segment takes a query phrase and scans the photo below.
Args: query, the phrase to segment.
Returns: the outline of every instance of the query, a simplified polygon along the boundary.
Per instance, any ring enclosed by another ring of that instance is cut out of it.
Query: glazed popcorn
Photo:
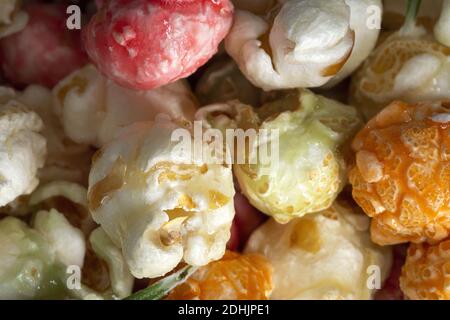
[[[448,285],[448,280],[450,272],[450,240],[445,240],[436,245],[420,244],[411,244],[407,253],[406,263],[403,267],[400,282],[401,288],[407,298],[415,300],[450,300],[450,289]]]
[[[425,28],[414,25],[414,22],[409,22],[398,31],[387,37],[371,54],[360,69],[353,75],[350,96],[350,100],[352,104],[359,107],[368,120],[394,100],[400,100],[413,103],[423,101],[445,99],[450,98],[450,61],[450,48],[437,42],[431,33],[427,32]],[[442,32],[442,38],[446,33]]]
[[[68,30],[66,26],[66,7],[61,5],[53,4],[30,3],[22,9],[28,14],[28,22],[22,30],[0,40],[0,57],[2,61],[1,67],[4,75],[10,82],[18,86],[23,86],[31,84],[39,84],[44,86],[51,87],[64,77],[74,70],[84,65],[88,61],[81,45],[80,31],[74,30]]]
[[[35,218],[34,227],[30,228],[22,221],[13,217],[7,217],[0,220],[0,280],[0,299],[34,299],[53,298],[76,297],[80,298],[76,292],[67,292],[64,276],[66,271],[65,266],[70,265],[82,266],[85,249],[85,242],[81,231],[71,226],[65,218],[55,210],[38,212]]]
[[[286,224],[282,225],[271,219],[256,230],[250,238],[245,253],[258,253],[264,255],[273,266],[273,289],[270,299],[358,299],[370,299],[375,291],[368,286],[368,267],[373,266],[379,268],[380,283],[389,275],[391,263],[391,253],[389,248],[381,248],[371,243],[368,231],[369,219],[356,209],[336,202],[326,210],[300,218],[295,219]]]
[[[152,89],[175,81],[190,75],[211,58],[217,51],[218,46],[230,28],[233,16],[233,6],[229,0],[168,1],[126,0],[111,0],[103,4],[96,15],[92,18],[84,31],[84,41],[86,49],[90,57],[101,72],[122,86],[134,89]]]
[[[43,127],[42,121],[36,113],[28,109],[22,104],[14,99],[14,90],[4,87],[0,87],[0,206],[6,205],[22,195],[31,193],[38,184],[37,170],[43,167],[46,155],[46,142],[43,136],[39,133]]]
[[[448,152],[450,148],[448,122],[450,118],[450,105],[446,102],[408,104],[401,102],[394,102],[388,106],[369,122],[356,136],[352,145],[356,155],[355,163],[348,176],[353,188],[353,197],[359,205],[372,218],[371,235],[374,242],[385,245],[412,241],[418,243],[426,241],[434,243],[449,237],[450,226],[449,205],[450,186],[449,181],[450,166]]]
[[[329,299],[344,300],[450,299],[450,163],[450,0],[22,0],[0,0],[0,299],[201,300]],[[195,308],[185,306],[184,314]]]
[[[254,5],[245,0],[242,6],[245,10],[237,10],[232,28],[225,42],[226,50],[238,64],[241,70],[253,84],[266,90],[305,87],[318,87],[326,84],[333,85],[352,73],[368,55],[375,45],[379,32],[379,26],[367,27],[368,16],[367,11],[368,6],[377,6],[381,9],[381,1],[375,0],[354,1],[350,0],[329,1],[325,0],[308,0],[294,1],[257,1]],[[237,1],[237,6],[239,9],[241,1]],[[266,9],[263,13],[260,9]]]
[[[39,178],[42,183],[61,180],[74,182],[87,185],[87,183],[93,151],[88,145],[75,143],[65,133],[56,113],[51,91],[43,86],[37,85],[31,85],[21,92],[16,92],[15,96],[17,100],[23,103],[39,115],[43,122],[42,134],[45,138],[47,143],[47,156],[44,167],[39,170],[38,174]]]
[[[243,254],[227,251],[221,260],[212,262],[196,271],[188,280],[174,289],[166,299],[173,300],[267,300],[272,290],[272,274],[273,270],[270,264],[263,256],[256,254]]]
[[[235,128],[265,130],[272,135],[273,130],[278,130],[278,135],[248,141],[248,150],[253,150],[241,164],[235,158],[233,170],[243,194],[248,198],[251,204],[264,213],[272,216],[280,223],[285,223],[296,217],[325,209],[330,206],[346,182],[346,164],[344,159],[345,143],[362,124],[359,114],[354,108],[312,93],[306,90],[299,90],[286,95],[257,109],[235,102],[213,105],[199,109],[196,117],[213,127],[222,129]],[[267,163],[261,161],[249,162],[253,155],[258,154],[264,147],[272,151],[272,144],[276,145],[274,152],[278,152],[278,158]]]
[[[37,213],[34,217],[34,228],[42,231],[44,237],[51,246],[51,250],[56,256],[57,264],[62,263],[69,266],[77,265],[82,268],[81,281],[83,289],[78,293],[68,292],[63,291],[57,294],[68,294],[77,298],[88,299],[92,298],[99,299],[123,298],[128,296],[132,290],[134,279],[129,271],[119,248],[114,245],[101,228],[97,228],[88,210],[87,189],[76,183],[65,181],[53,181],[48,183],[42,184],[31,194],[28,200],[28,206],[32,212]],[[63,281],[64,277],[57,273],[55,281]],[[49,298],[51,293],[44,291],[42,298]],[[60,266],[52,267],[66,274],[65,270],[59,270]]]
[[[170,121],[161,120],[154,122],[137,123],[123,130],[121,135],[98,151],[93,161],[89,182],[89,206],[94,220],[98,222],[114,243],[122,249],[124,257],[133,276],[137,278],[152,278],[164,275],[172,270],[182,261],[194,266],[202,266],[223,256],[230,233],[231,224],[234,216],[233,197],[235,192],[233,186],[231,166],[206,162],[201,159],[193,159],[185,152],[177,152],[178,141],[172,141],[171,134],[178,126]]]
[[[100,147],[112,140],[120,129],[135,122],[153,120],[160,115],[165,114],[177,121],[183,121],[192,120],[197,106],[197,101],[184,79],[156,89],[137,91],[121,87],[103,76],[90,64],[74,72],[57,84],[53,91],[53,106],[55,114],[59,116],[66,135],[75,142]]]

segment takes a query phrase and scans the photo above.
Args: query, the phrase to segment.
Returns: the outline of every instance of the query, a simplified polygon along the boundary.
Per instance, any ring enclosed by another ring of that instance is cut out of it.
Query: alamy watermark
[[[202,121],[193,121],[193,130],[182,128],[175,129],[172,133],[171,141],[177,143],[172,151],[172,156],[184,163],[199,164],[199,163],[206,164],[249,165],[258,165],[262,170],[267,167],[272,169],[278,165],[279,155],[279,129],[273,129],[228,129],[222,130],[211,128],[204,129]]]

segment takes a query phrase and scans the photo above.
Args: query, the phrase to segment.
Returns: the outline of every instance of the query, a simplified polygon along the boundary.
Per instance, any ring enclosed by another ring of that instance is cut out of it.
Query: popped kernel
[[[38,170],[44,166],[46,155],[46,140],[40,133],[43,128],[43,123],[40,117],[21,103],[14,99],[14,90],[0,86],[0,206],[4,206],[13,201],[19,196],[29,194],[37,187],[39,181],[38,176]]]
[[[253,3],[246,1],[238,1],[233,27],[225,40],[225,46],[228,53],[237,63],[240,69],[254,85],[267,91],[278,89],[316,87],[324,85],[332,86],[348,76],[363,62],[375,45],[379,32],[379,28],[367,28],[367,9],[371,6],[383,7],[380,0],[366,0],[362,1],[342,0],[334,1],[318,0],[280,1],[257,1]]]
[[[89,205],[93,218],[121,250],[133,276],[140,278],[146,277],[153,278],[161,276],[171,271],[182,261],[195,266],[202,266],[223,256],[230,234],[230,230],[234,214],[233,200],[234,190],[231,167],[200,159],[194,159],[186,152],[177,152],[178,140],[172,140],[172,133],[178,128],[172,121],[162,121],[136,123],[128,127],[115,139],[98,151],[93,163],[89,179]],[[201,146],[207,148],[206,141]]]
[[[85,47],[90,57],[101,72],[121,85],[133,89],[152,89],[189,76],[210,59],[217,51],[218,46],[227,33],[231,26],[233,14],[233,7],[230,0],[169,1],[124,0],[112,0],[105,3],[91,20],[83,32]]]
[[[136,122],[155,120],[157,116],[166,115],[176,121],[188,121],[193,119],[197,106],[197,100],[184,79],[152,90],[133,90],[121,87],[101,74],[94,66],[89,64],[75,71],[58,83],[53,90],[53,111],[62,125],[65,135],[72,140],[80,144],[89,145],[100,147],[112,140],[121,128]]]
[[[38,174],[41,183],[63,180],[79,183],[87,187],[87,182],[92,158],[94,151],[91,147],[85,144],[79,144],[70,139],[65,133],[56,113],[51,91],[47,88],[39,85],[30,85],[22,91],[17,91],[15,95],[16,99],[26,105],[40,116],[44,124],[42,134],[46,140],[47,144],[47,157],[44,167],[39,170]]]
[[[320,212],[291,220],[289,223],[282,225],[271,219],[256,230],[250,238],[245,249],[245,253],[258,253],[264,255],[273,266],[273,291],[270,298],[275,300],[282,299],[292,299],[296,300],[309,299],[371,299],[375,291],[373,287],[367,286],[369,266],[376,266],[379,270],[381,284],[389,273],[392,259],[390,249],[377,246],[372,243],[368,234],[369,222],[367,217],[354,206],[350,206],[340,201],[335,201],[331,207]]]
[[[373,242],[384,245],[406,242],[436,242],[448,237],[450,229],[450,218],[448,214],[450,197],[450,161],[449,153],[450,143],[448,122],[442,122],[447,118],[442,116],[450,113],[450,104],[446,102],[408,104],[401,102],[393,102],[372,119],[355,137],[352,146],[356,154],[356,161],[349,173],[349,180],[353,187],[352,193],[355,200],[372,219],[371,233]]]
[[[195,117],[213,128],[224,130],[232,128],[251,129],[267,133],[265,138],[262,133],[258,138],[244,140],[245,146],[244,154],[240,160],[238,152],[233,164],[233,170],[242,192],[255,207],[262,212],[273,217],[280,223],[286,223],[295,218],[325,209],[330,206],[346,183],[346,144],[350,138],[362,125],[361,117],[355,108],[313,93],[307,90],[297,90],[288,93],[281,98],[257,108],[253,108],[235,101],[207,106],[199,109]],[[270,153],[271,158],[263,163],[261,154]],[[253,157],[259,161],[249,161]],[[239,148],[235,142],[234,149]]]
[[[403,292],[407,298],[415,300],[450,300],[450,240],[446,240],[434,245],[426,244],[411,244],[407,252],[407,256],[406,261],[403,267],[400,279],[400,285]]]
[[[174,289],[167,297],[168,300],[267,300],[272,290],[272,274],[273,270],[271,264],[262,255],[256,254],[240,254],[228,250],[220,260],[212,262],[196,271],[188,280]]]
[[[66,6],[53,4],[31,3],[23,8],[29,18],[25,27],[21,30],[0,40],[0,54],[2,61],[1,67],[4,75],[9,81],[18,86],[24,86],[32,84],[38,84],[52,88],[56,83],[71,72],[87,63],[87,57],[81,45],[80,30],[68,30],[66,26]]]
[[[430,100],[450,99],[450,83],[449,79],[450,69],[450,48],[438,43],[431,34],[424,29],[416,26],[407,32],[401,30],[390,35],[376,48],[358,71],[353,76],[350,91],[350,102],[362,110],[367,120],[372,117],[394,100],[400,100],[411,103]]]

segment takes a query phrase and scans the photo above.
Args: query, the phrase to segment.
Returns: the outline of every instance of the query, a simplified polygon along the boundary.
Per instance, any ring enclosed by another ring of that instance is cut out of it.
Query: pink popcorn
[[[23,30],[0,40],[0,54],[1,68],[6,79],[15,85],[22,86],[33,84],[39,84],[50,87],[75,70],[87,63],[87,57],[81,45],[81,35],[79,30],[69,30],[66,26],[67,15],[65,6],[39,3],[26,6],[23,10],[29,15],[29,21]]]
[[[83,37],[86,50],[93,61],[101,72],[121,85],[132,89],[152,89],[175,81],[190,75],[209,60],[217,51],[218,45],[226,35],[231,27],[233,14],[233,7],[230,0],[111,0],[105,2],[83,31]]]

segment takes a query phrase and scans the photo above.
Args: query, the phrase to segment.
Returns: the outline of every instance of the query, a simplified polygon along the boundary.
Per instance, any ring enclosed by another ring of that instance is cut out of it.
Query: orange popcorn
[[[449,236],[450,222],[450,102],[443,102],[408,104],[401,102],[393,102],[371,120],[367,124],[358,134],[351,145],[356,154],[356,160],[349,174],[349,180],[353,187],[353,198],[372,219],[371,231],[372,241],[382,245],[387,245],[411,241],[417,243],[426,242],[435,243]]]
[[[408,250],[406,262],[402,270],[402,274],[400,278],[400,285],[403,292],[409,299],[420,300],[450,300],[450,240],[446,240],[436,245],[422,244],[411,244]]]
[[[166,299],[173,300],[264,300],[268,299],[272,289],[272,267],[269,263],[263,256],[256,254],[243,254],[227,251],[222,259],[211,263],[195,272],[188,280],[174,289]]]

